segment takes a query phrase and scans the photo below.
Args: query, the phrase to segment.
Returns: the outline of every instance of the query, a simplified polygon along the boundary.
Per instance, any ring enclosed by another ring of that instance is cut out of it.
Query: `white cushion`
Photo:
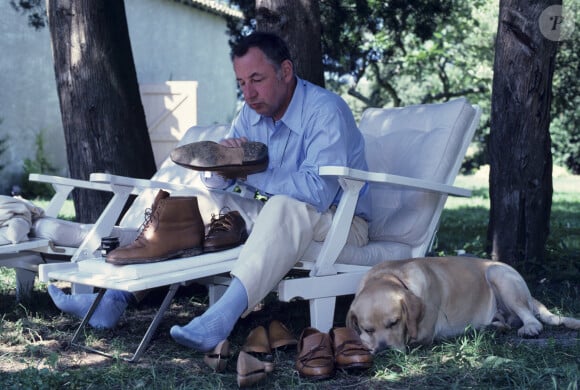
[[[412,257],[412,253],[411,249],[408,245],[396,242],[378,241],[370,241],[367,245],[360,247],[347,243],[337,258],[337,263],[370,266],[386,260],[400,260]],[[321,242],[312,241],[300,260],[315,262],[322,248]]]
[[[370,108],[364,112],[359,126],[365,137],[367,158],[369,170],[424,179],[434,180],[448,184],[456,176],[458,168],[453,165],[465,142],[470,142],[470,137],[466,140],[464,136],[466,126],[472,121],[475,111],[465,98],[461,98],[446,103],[410,106],[401,108],[383,109]],[[371,240],[389,241],[414,246],[426,240],[427,228],[435,210],[434,204],[439,200],[439,195],[433,193],[416,191],[393,186],[371,184],[371,194],[373,205],[369,234]]]
[[[58,246],[73,247],[78,247],[92,228],[93,224],[86,224],[50,217],[44,217],[36,220],[33,224],[30,233],[31,237],[48,239],[54,244]],[[139,231],[137,227],[133,228],[123,228],[115,226],[111,234],[113,236],[119,237],[121,246],[127,245],[134,241]]]

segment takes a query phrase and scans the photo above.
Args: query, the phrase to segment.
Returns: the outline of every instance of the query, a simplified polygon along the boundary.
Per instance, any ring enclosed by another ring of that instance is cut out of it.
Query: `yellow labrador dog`
[[[580,329],[580,320],[553,315],[544,305],[533,298],[522,276],[510,266],[501,262],[467,257],[434,257],[384,262],[374,266],[363,278],[347,315],[347,326],[358,331],[364,344],[375,353],[388,347],[404,351],[409,344],[430,345],[434,340],[460,334],[470,325],[476,329],[490,325],[502,328],[517,326],[519,336],[536,336],[544,329],[537,317],[545,324],[565,326],[572,329]]]

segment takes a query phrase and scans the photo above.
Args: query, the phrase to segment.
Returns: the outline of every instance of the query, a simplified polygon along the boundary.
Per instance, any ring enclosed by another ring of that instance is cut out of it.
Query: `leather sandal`
[[[273,371],[274,367],[274,364],[270,362],[264,362],[244,351],[240,351],[238,356],[237,365],[237,383],[239,387],[249,387],[265,379],[268,373]]]
[[[297,353],[296,368],[301,376],[317,380],[326,379],[332,376],[335,370],[333,353],[332,348],[332,344],[329,335],[321,332],[315,328],[308,327],[304,329],[299,339],[297,347]]]
[[[227,339],[220,342],[212,351],[205,354],[203,361],[216,372],[220,372],[224,371],[227,365],[228,360],[231,356],[230,345],[229,341]]]
[[[292,334],[284,324],[277,320],[273,320],[269,325],[268,333],[269,343],[271,348],[276,349],[284,347],[297,345],[298,341]]]
[[[373,356],[368,348],[365,347],[359,335],[354,329],[343,327],[340,328],[335,328],[330,331],[330,336],[333,343],[334,357],[335,363],[337,368],[346,370],[355,369],[365,370],[373,366]]]

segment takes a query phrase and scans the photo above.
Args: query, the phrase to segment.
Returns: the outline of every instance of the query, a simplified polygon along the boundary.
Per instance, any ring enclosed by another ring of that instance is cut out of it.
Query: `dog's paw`
[[[522,327],[518,329],[518,335],[521,337],[535,337],[539,335],[543,328],[543,326],[538,322],[536,323],[530,322],[526,323],[522,326]]]
[[[496,329],[494,330],[496,330],[503,333],[507,332],[512,329],[511,328],[509,325],[504,322],[500,321],[493,321],[490,325]]]

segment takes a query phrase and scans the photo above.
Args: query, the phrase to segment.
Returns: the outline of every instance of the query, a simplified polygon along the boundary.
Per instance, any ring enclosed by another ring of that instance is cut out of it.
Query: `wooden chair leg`
[[[16,298],[18,302],[25,301],[30,298],[34,285],[36,273],[37,272],[23,268],[15,268],[16,278]]]
[[[309,303],[310,309],[311,326],[323,332],[328,332],[333,326],[335,306],[336,306],[336,297],[328,297],[324,298],[320,298],[310,299]]]

